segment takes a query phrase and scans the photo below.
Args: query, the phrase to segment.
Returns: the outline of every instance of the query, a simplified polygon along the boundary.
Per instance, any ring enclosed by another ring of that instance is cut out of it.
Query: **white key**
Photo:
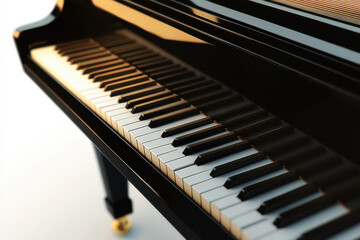
[[[272,161],[268,159],[257,163],[255,163],[240,169],[211,179],[194,185],[192,187],[192,195],[194,200],[200,204],[202,192],[203,193],[219,187],[223,186],[227,179],[232,176],[263,166],[272,162]],[[238,158],[233,159],[234,160]]]
[[[139,146],[140,144],[144,149],[145,153],[147,151],[154,151],[154,155],[157,156],[166,153],[162,151],[157,151],[157,149],[156,148],[167,145],[169,145],[169,147],[171,147],[179,152],[179,157],[185,156],[182,153],[184,149],[187,146],[173,147],[171,143],[172,143],[173,139],[177,137],[179,135],[174,135],[174,136],[167,138],[158,138],[154,140],[145,142],[137,141]],[[195,130],[192,131],[196,131],[196,128]],[[187,132],[191,132],[191,129],[190,131]]]
[[[174,122],[161,126],[153,128],[151,128],[149,127],[133,131],[132,130],[132,135],[138,139],[142,136],[144,136],[148,134],[157,132],[160,130],[165,130],[165,129],[180,125],[184,123],[186,123],[194,121],[200,119],[204,117],[202,114],[198,114],[193,116]],[[160,138],[162,133],[163,132],[160,132],[157,138]]]
[[[186,146],[174,147],[171,144],[175,137],[203,128],[215,125],[215,122],[180,134],[165,138],[161,137],[162,132],[168,128],[203,118],[205,116],[200,114],[162,126],[155,128],[148,127],[149,120],[139,121],[140,113],[132,114],[130,109],[125,109],[126,103],[118,103],[119,96],[110,97],[110,92],[105,92],[98,82],[94,82],[88,78],[88,74],[82,74],[83,70],[76,70],[77,66],[69,64],[65,58],[58,55],[53,46],[36,49],[31,51],[32,58],[72,93],[110,125],[149,160],[191,196],[206,210],[227,226],[232,226],[233,232],[244,237],[262,236],[261,233],[268,229],[275,229],[268,219],[273,219],[275,215],[266,215],[266,219],[255,211],[249,212],[248,209],[254,209],[256,200],[253,205],[249,204],[251,200],[241,203],[237,196],[241,188],[279,174],[279,172],[266,175],[241,186],[226,190],[222,185],[231,174],[236,174],[251,168],[250,165],[240,170],[214,178],[208,176],[214,166],[224,163],[255,153],[257,150],[251,149],[240,152],[201,166],[195,166],[194,161],[200,153],[184,156],[182,152]],[[253,233],[251,227],[261,223],[264,228]],[[271,234],[280,234],[279,237],[287,236],[282,229]],[[239,228],[244,226],[245,218],[251,220],[245,228]],[[234,142],[218,146],[220,148]],[[261,161],[252,165],[253,167],[262,162]],[[247,206],[248,211],[244,210],[243,206]],[[274,190],[273,195],[281,188]]]
[[[337,218],[348,212],[349,211],[339,204],[334,205],[329,207],[321,211],[311,215],[299,221],[287,226],[284,228],[278,229],[272,233],[263,235],[257,237],[263,237],[260,239],[265,240],[277,239],[279,240],[292,239],[296,239],[300,237],[303,232],[306,232],[321,225]],[[257,228],[256,224],[248,228],[245,228],[243,232],[245,236],[254,238],[252,234],[255,230],[254,228]]]
[[[278,196],[287,192],[295,189],[305,184],[306,183],[300,180],[296,180],[287,184],[255,197],[243,202],[239,199],[238,203],[230,207],[221,210],[220,217],[220,222],[226,229],[230,230],[231,221],[238,216],[242,215],[257,209],[263,202],[274,197]]]
[[[358,224],[356,224],[349,228],[342,231],[342,232],[335,235],[331,237],[329,237],[329,240],[340,240],[349,239],[353,240],[358,239],[360,238],[360,223]]]
[[[234,161],[234,156],[230,154],[230,156],[205,164],[199,166],[195,165],[189,166],[191,167],[184,168],[175,172],[176,183],[181,187],[183,186],[184,190],[191,196],[191,187],[196,184],[207,180],[211,178],[210,174],[213,168],[222,164],[228,163],[229,162]],[[238,153],[240,154],[235,156],[237,159],[251,155],[258,152],[255,149],[251,148]]]
[[[281,213],[289,210],[300,205],[317,198],[321,196],[323,194],[319,192],[318,192],[287,205],[268,214],[264,215],[260,214],[258,211],[254,210],[237,217],[231,220],[231,224],[230,229],[231,233],[238,238],[242,238],[243,232],[242,228],[243,229],[257,223],[261,221],[265,221],[265,220],[272,223]]]
[[[146,151],[150,151],[155,148],[160,146],[167,145],[171,144],[176,137],[199,130],[212,126],[213,126],[217,125],[215,123],[211,123],[211,124],[204,126],[199,127],[182,133],[165,138],[162,138],[161,135],[162,133],[165,129],[162,130],[161,133],[157,133],[156,135],[152,135],[153,138],[149,140],[150,139],[145,139],[145,143],[142,139],[136,138],[133,134],[133,130],[129,133],[131,136],[132,141],[137,141],[137,145],[143,147],[145,152]],[[181,149],[181,153],[186,146],[181,146],[175,149]],[[150,128],[147,126],[143,128]],[[134,129],[137,130],[141,130],[139,129]]]
[[[247,240],[254,240],[264,236],[269,233],[271,233],[277,231],[277,227],[270,222],[268,221],[261,221],[261,222],[254,224],[244,230],[245,231],[246,229],[246,232],[242,234],[240,239]],[[274,238],[277,240],[279,239]]]
[[[212,202],[234,194],[239,194],[242,189],[243,188],[250,185],[270,178],[278,175],[284,173],[285,170],[280,170],[275,172],[265,175],[261,177],[240,185],[233,188],[228,189],[223,186],[217,188],[203,193],[201,195],[201,206],[211,214],[212,214],[211,209],[215,208],[211,206]],[[220,213],[217,214],[220,215]]]
[[[175,171],[177,171],[184,168],[189,166],[194,165],[194,162],[198,156],[202,153],[209,151],[209,150],[206,150],[201,152],[193,154],[180,158],[171,158],[171,156],[160,156],[159,160],[164,167],[165,168],[166,166],[166,171],[170,179],[174,180],[175,182]],[[236,140],[213,148],[211,150],[213,150],[236,143],[234,142],[242,141],[240,140]],[[232,155],[229,156],[235,157],[235,155],[240,154],[242,153],[236,153]]]

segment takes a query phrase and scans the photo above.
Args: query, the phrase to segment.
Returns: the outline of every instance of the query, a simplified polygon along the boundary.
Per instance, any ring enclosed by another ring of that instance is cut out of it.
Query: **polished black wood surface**
[[[360,144],[360,110],[359,65],[306,48],[302,45],[269,35],[260,30],[223,19],[215,24],[190,14],[188,5],[183,5],[173,1],[140,1],[120,1],[129,6],[212,44],[189,43],[166,40],[154,35],[98,9],[88,0],[67,1],[59,2],[52,13],[43,21],[19,28],[14,34],[15,39],[24,69],[32,78],[48,95],[77,125],[89,138],[106,158],[187,238],[196,239],[229,239],[234,238],[152,165],[110,127],[29,58],[29,51],[36,47],[99,34],[121,28],[127,28],[155,43],[174,55],[239,92],[270,112],[278,116],[327,146],[334,151],[355,163],[360,164],[360,154],[357,150]]]
[[[213,45],[203,45],[162,40],[153,35],[145,35],[150,39],[157,42],[160,46],[218,80],[233,88],[270,112],[278,116],[350,160],[359,164],[360,154],[357,150],[360,143],[360,129],[358,125],[360,118],[360,63],[355,64],[314,49],[306,48],[302,45],[270,35],[258,29],[231,22],[226,19],[220,19],[218,24],[207,21],[191,14],[191,7],[179,7],[178,1],[168,1],[165,5],[163,1],[142,1],[118,1],[163,21],[208,42]],[[358,47],[359,33],[353,37],[346,38],[354,48]],[[339,30],[346,37],[348,32],[343,29],[337,29],[337,32],[328,32],[329,35],[339,36]],[[338,139],[344,140],[339,143]]]
[[[94,15],[83,16],[79,22],[74,25],[82,26],[81,33],[77,32],[76,28],[70,29],[66,26],[54,29],[53,26],[63,26],[64,23],[73,21],[80,13],[76,10],[80,7],[87,9],[89,6],[87,1],[77,2],[72,7],[73,1],[72,4],[66,1],[63,11],[59,13],[57,8],[53,11],[52,15],[40,22],[19,28],[15,34],[15,39],[25,72],[35,81],[38,85],[71,119],[85,134],[94,144],[99,151],[122,173],[168,220],[185,238],[192,239],[206,239],[213,236],[217,239],[233,239],[233,237],[195,203],[179,189],[166,177],[142,156],[117,133],[73,95],[65,89],[34,62],[29,56],[29,50],[34,47],[65,41],[74,36],[80,37],[89,34],[98,34],[99,32],[93,31],[88,23]],[[108,23],[111,26],[119,27],[118,23],[102,21],[102,24]],[[66,17],[61,14],[67,12]],[[71,33],[76,34],[71,37]]]

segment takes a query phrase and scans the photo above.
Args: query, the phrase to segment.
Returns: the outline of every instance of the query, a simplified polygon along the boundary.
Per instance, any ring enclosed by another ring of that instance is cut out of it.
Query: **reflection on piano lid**
[[[118,31],[112,34],[34,49],[30,53],[35,61],[96,113],[154,165],[215,219],[238,239],[292,239],[297,238],[310,239],[322,237],[334,236],[345,231],[357,235],[356,225],[360,220],[358,213],[359,203],[345,205],[360,196],[352,190],[360,187],[359,170],[354,168],[352,164],[335,155],[314,141],[223,85],[159,49],[129,31]],[[332,221],[338,222],[341,227],[329,230]]]
[[[271,0],[277,2],[303,10],[304,10],[339,20],[355,24],[360,26],[360,4],[358,1],[334,0],[327,0],[315,1],[317,2],[306,0],[308,1],[288,0]]]
[[[359,27],[354,25],[288,7],[269,1],[256,0],[235,2],[213,0],[173,1],[103,0],[77,0],[73,1],[58,1],[55,9],[45,21],[21,28],[14,35],[25,70],[54,101],[63,109],[94,143],[114,166],[136,186],[185,237],[197,239],[355,239],[360,237],[360,192],[359,144],[360,140],[360,86]]]

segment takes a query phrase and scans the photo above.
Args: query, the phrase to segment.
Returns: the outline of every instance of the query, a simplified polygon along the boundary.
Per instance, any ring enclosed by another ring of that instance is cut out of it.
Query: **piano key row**
[[[107,72],[99,65],[104,64],[100,59],[107,61],[110,56],[94,55],[91,51],[89,59],[82,55],[79,63],[79,54],[90,50],[84,49],[76,52],[78,57],[71,59],[73,65],[67,65],[65,57],[54,56],[54,61],[61,61],[59,68],[69,69],[62,77],[73,92],[112,126],[135,147],[182,188],[198,203],[238,237],[247,236],[254,238],[251,234],[251,226],[268,222],[272,227],[266,234],[276,231],[276,227],[267,215],[262,215],[256,210],[266,203],[271,205],[271,199],[289,191],[300,191],[306,185],[304,181],[299,180],[295,172],[283,169],[279,162],[274,162],[263,153],[253,148],[249,143],[249,139],[244,141],[235,137],[232,132],[227,132],[225,126],[236,126],[236,123],[243,123],[247,120],[254,119],[258,116],[267,116],[268,118],[254,124],[258,126],[278,126],[279,122],[270,117],[262,111],[251,108],[251,104],[246,104],[235,108],[255,111],[240,115],[239,119],[232,119],[221,124],[212,121],[211,117],[202,115],[196,108],[187,106],[183,109],[196,109],[191,115],[183,114],[180,110],[172,111],[163,125],[148,126],[152,120],[138,121],[143,113],[134,111],[134,103],[131,111],[130,101],[141,101],[140,106],[148,106],[139,92],[152,90],[156,87],[161,88],[159,85],[143,85],[138,88],[125,89],[116,95],[121,97],[119,104],[117,98],[100,89],[104,81],[108,81],[115,75],[123,77],[116,84],[124,84],[123,81],[142,81],[133,77],[135,73],[142,77],[141,72],[133,71],[129,72],[129,66],[125,66],[121,59],[116,59],[117,63]],[[285,135],[292,133],[290,128],[282,126],[264,137],[252,136],[250,142],[265,142],[275,139],[268,136]],[[152,96],[150,105],[145,110],[155,110],[159,105],[154,104],[154,100],[163,101],[165,106],[173,103],[162,99],[165,96]],[[251,223],[245,226],[236,223],[243,223],[241,219],[247,219],[246,214],[254,217]],[[337,205],[338,217],[347,211],[343,208],[334,203],[330,206]],[[90,76],[87,70],[96,67],[99,74]],[[311,197],[319,202],[322,198],[313,193],[308,196],[311,204]],[[136,47],[126,47],[128,53],[139,51]],[[156,94],[162,93],[172,95],[162,87]],[[218,169],[223,170],[222,175],[210,174]],[[226,116],[231,110],[221,112],[219,118]],[[240,128],[242,133],[251,132],[249,128]],[[280,207],[280,212],[273,216],[282,216],[284,209]],[[196,164],[196,159],[207,159]],[[112,70],[122,64],[121,70]],[[290,212],[290,219],[297,218]],[[237,179],[237,183],[226,184]],[[182,116],[183,120],[178,120],[177,116]],[[275,223],[281,221],[273,217]],[[117,48],[117,52],[121,52],[121,48]],[[75,69],[83,69],[82,73]],[[121,100],[125,96],[127,102]],[[150,53],[145,53],[146,59]],[[95,81],[89,81],[88,76]],[[252,171],[256,176],[248,173]],[[238,206],[245,206],[244,210]],[[316,193],[322,195],[314,188]],[[144,52],[144,47],[139,50]],[[151,73],[152,68],[147,68]],[[278,186],[274,191],[273,186]],[[296,206],[301,204],[301,200]],[[199,91],[195,88],[194,92]]]

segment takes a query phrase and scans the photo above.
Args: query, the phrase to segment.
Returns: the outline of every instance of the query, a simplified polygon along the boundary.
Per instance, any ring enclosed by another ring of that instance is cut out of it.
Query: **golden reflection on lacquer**
[[[167,24],[149,16],[131,8],[119,2],[111,0],[92,0],[95,6],[116,16],[141,28],[161,38],[169,40],[188,42],[199,43],[207,43],[199,39]]]

